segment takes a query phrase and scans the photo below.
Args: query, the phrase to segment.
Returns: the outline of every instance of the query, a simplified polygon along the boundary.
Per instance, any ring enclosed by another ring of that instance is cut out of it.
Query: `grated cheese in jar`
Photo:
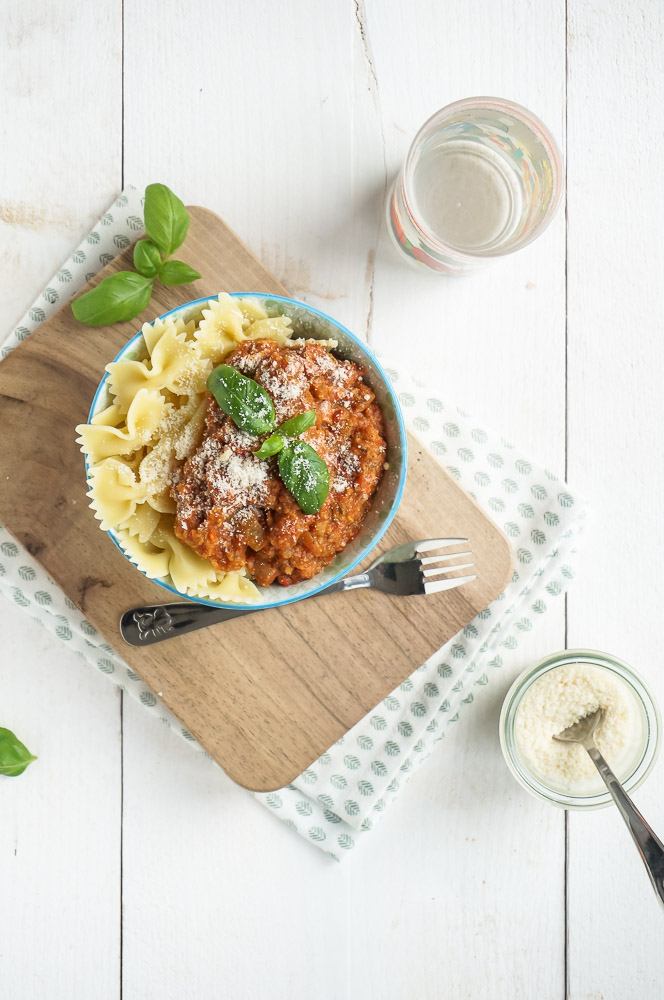
[[[603,710],[602,719],[594,735],[598,748],[620,779],[627,776],[636,751],[642,743],[642,723],[635,696],[625,682],[611,671],[577,661],[553,668],[534,681],[524,694],[515,715],[514,732],[517,746],[524,763],[541,781],[555,789],[582,794],[593,794],[603,789],[604,785],[585,749],[577,744],[558,742],[553,737],[599,708]]]

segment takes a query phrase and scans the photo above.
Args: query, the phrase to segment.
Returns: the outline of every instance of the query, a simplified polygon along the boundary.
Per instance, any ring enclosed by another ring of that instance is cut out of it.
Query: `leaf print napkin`
[[[296,832],[338,860],[378,821],[402,786],[445,735],[448,727],[457,724],[518,643],[561,596],[573,575],[577,539],[583,525],[584,503],[557,476],[533,463],[506,440],[478,425],[466,412],[440,399],[433,388],[399,368],[388,368],[410,428],[505,532],[513,545],[516,569],[506,591],[425,663],[285,789],[254,797]],[[0,590],[83,657],[200,751],[200,746],[86,619],[32,557],[0,525]],[[5,356],[133,240],[143,227],[141,192],[129,185],[55,276],[4,343],[0,355]]]

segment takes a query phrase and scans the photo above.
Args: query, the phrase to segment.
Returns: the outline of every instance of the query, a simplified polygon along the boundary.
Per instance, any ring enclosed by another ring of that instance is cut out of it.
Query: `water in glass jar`
[[[545,228],[555,212],[562,189],[562,163],[555,141],[542,122],[526,109],[497,97],[463,100],[440,110],[425,123],[415,138],[403,168],[394,185],[387,204],[388,230],[398,246],[412,261],[443,273],[457,274],[477,268],[491,258],[501,256],[526,245]]]
[[[414,208],[429,230],[442,242],[465,252],[489,251],[509,239],[516,229],[523,210],[523,190],[513,166],[505,155],[494,147],[469,139],[448,139],[444,135],[433,137],[423,150],[415,169],[413,180]]]

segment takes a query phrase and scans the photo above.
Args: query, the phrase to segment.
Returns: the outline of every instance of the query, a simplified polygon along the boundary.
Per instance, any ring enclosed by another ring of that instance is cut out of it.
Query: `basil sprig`
[[[135,269],[142,275],[148,278],[156,277],[162,265],[161,255],[156,245],[149,240],[145,239],[141,239],[134,245],[133,260]]]
[[[278,453],[287,445],[287,439],[298,436],[315,424],[316,418],[315,410],[309,410],[286,421],[262,443],[261,447],[254,453],[258,458],[263,459]]]
[[[179,247],[184,243],[189,227],[189,216],[183,203],[166,185],[157,183],[149,185],[146,189],[144,212],[144,216],[146,231],[153,242],[167,258]]]
[[[0,727],[0,775],[13,777],[22,774],[32,761],[37,760],[9,729]]]
[[[283,449],[285,442],[281,435],[277,431],[265,439],[258,450],[253,453],[258,459],[266,459],[278,453]]]
[[[308,410],[286,421],[279,427],[277,432],[284,437],[297,437],[315,424],[316,420],[316,415],[315,410]]]
[[[290,442],[279,452],[278,464],[280,476],[286,488],[290,491],[305,514],[315,514],[320,510],[329,492],[329,471],[325,462],[312,447],[302,440],[297,439]]]
[[[134,247],[133,260],[136,271],[120,271],[103,279],[96,287],[73,302],[72,309],[75,318],[90,326],[102,326],[135,318],[149,303],[154,283],[157,279],[167,286],[187,284],[202,276],[183,261],[167,259],[185,240],[189,226],[189,217],[183,202],[164,184],[151,184],[146,187],[144,210],[145,226],[149,239],[140,239]]]
[[[140,274],[132,272],[118,272],[107,277],[95,288],[71,304],[76,319],[88,325],[96,327],[132,319],[146,307],[151,297],[153,280]]]
[[[221,364],[214,369],[207,380],[207,387],[222,410],[229,415],[240,429],[256,435],[266,433],[274,427],[275,415],[273,403],[267,392],[254,380],[247,377],[231,366]]]
[[[315,514],[320,510],[329,492],[329,471],[325,462],[311,446],[297,438],[316,422],[315,410],[308,410],[286,421],[265,439],[254,455],[261,460],[279,454],[278,466],[281,479],[306,514]],[[240,429],[258,435],[273,430],[275,423],[275,413],[271,398],[258,382],[245,376],[232,366],[223,364],[216,367],[208,377],[207,386],[221,409],[228,414]]]

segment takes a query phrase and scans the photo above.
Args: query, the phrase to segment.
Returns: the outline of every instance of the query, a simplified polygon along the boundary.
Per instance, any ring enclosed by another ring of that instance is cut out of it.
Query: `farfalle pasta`
[[[120,407],[114,406],[108,407],[100,416],[107,415],[108,423],[100,421],[84,426],[81,431],[81,441],[84,452],[93,463],[117,455],[130,455],[151,442],[158,432],[166,403],[160,392],[154,389],[141,388],[130,403],[126,416],[122,417]]]
[[[131,465],[117,458],[108,457],[91,466],[89,477],[91,489],[89,494],[96,517],[100,520],[102,530],[110,530],[121,525],[135,515],[138,504],[145,502],[147,496],[145,485],[140,483]]]
[[[130,405],[141,389],[166,390],[178,395],[201,391],[212,368],[209,358],[201,352],[199,345],[194,341],[188,340],[186,332],[178,333],[175,324],[167,322],[166,328],[153,346],[149,359],[143,360],[124,360],[107,365],[109,389],[122,412],[128,412]]]
[[[262,305],[253,299],[236,299],[224,293],[204,306],[197,317],[185,323],[181,317],[168,317],[143,325],[141,346],[130,356],[107,366],[108,405],[86,424],[77,426],[78,442],[87,457],[91,506],[103,530],[111,530],[130,560],[150,578],[169,578],[180,593],[222,601],[247,603],[258,598],[258,590],[243,570],[221,572],[176,538],[173,530],[175,505],[170,493],[173,473],[192,452],[200,441],[205,419],[207,377],[215,366],[244,341],[267,337],[286,344],[292,334],[289,317],[268,317]]]

